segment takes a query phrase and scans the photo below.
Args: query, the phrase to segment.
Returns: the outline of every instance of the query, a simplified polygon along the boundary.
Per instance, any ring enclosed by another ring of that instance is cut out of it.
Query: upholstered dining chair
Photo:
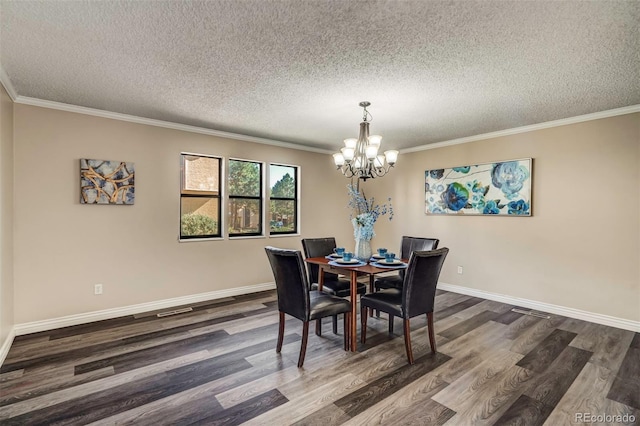
[[[300,251],[296,250],[283,249],[267,246],[265,248],[273,273],[276,284],[279,316],[279,328],[276,352],[280,354],[283,342],[285,321],[285,314],[295,317],[303,322],[303,329],[301,347],[298,362],[298,368],[302,367],[305,358],[308,335],[309,322],[329,316],[336,316],[344,313],[344,349],[348,350],[349,335],[351,316],[351,305],[347,300],[321,292],[310,290],[309,285],[305,271],[304,262]]]
[[[326,237],[322,238],[308,238],[302,239],[302,244],[304,252],[306,258],[317,257],[323,257],[333,253],[336,247],[336,241],[334,237]],[[339,297],[346,297],[350,295],[350,280],[341,278],[336,274],[324,272],[323,290],[321,291]],[[318,288],[319,270],[319,265],[308,264],[308,278],[313,290]],[[357,292],[360,296],[366,292],[366,285],[359,282],[357,284]],[[333,323],[333,333],[337,334],[337,320],[334,316]],[[320,334],[321,330],[319,321],[316,330],[316,334]]]
[[[433,250],[437,249],[439,243],[439,239],[406,236],[402,236],[401,241],[401,248],[400,257],[403,259],[408,259],[413,251],[420,251]],[[404,280],[405,270],[400,270],[397,274],[393,275],[379,277],[375,282],[375,289],[377,290],[387,288],[401,288]]]
[[[403,284],[401,288],[392,288],[384,289],[374,293],[367,294],[361,297],[361,343],[366,343],[367,308],[389,313],[390,332],[392,332],[392,326],[395,316],[403,318],[405,347],[409,364],[414,364],[414,359],[412,351],[410,333],[410,319],[426,313],[430,346],[433,353],[436,353],[436,346],[433,321],[433,315],[436,287],[441,269],[449,250],[448,247],[429,251],[415,251],[411,253]]]

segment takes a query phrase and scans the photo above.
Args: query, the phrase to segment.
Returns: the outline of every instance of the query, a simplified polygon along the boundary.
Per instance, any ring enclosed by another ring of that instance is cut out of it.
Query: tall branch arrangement
[[[349,201],[348,206],[351,210],[350,218],[354,227],[354,237],[357,239],[371,240],[375,235],[373,226],[380,216],[389,215],[389,220],[392,220],[394,214],[390,196],[387,203],[383,204],[376,204],[374,197],[367,199],[363,191],[360,191],[352,185],[347,185],[349,197]]]

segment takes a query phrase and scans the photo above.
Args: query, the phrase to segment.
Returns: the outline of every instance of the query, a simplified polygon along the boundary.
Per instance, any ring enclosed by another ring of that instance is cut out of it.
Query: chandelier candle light
[[[360,124],[360,130],[358,139],[350,138],[344,140],[345,147],[341,148],[341,152],[333,154],[334,162],[337,168],[348,178],[356,177],[365,181],[370,178],[380,177],[384,176],[397,161],[398,151],[394,150],[385,151],[384,155],[378,154],[382,137],[378,135],[369,135],[369,125],[372,118],[371,114],[367,111],[367,107],[371,105],[368,101],[359,102],[359,106],[363,107],[363,120]]]

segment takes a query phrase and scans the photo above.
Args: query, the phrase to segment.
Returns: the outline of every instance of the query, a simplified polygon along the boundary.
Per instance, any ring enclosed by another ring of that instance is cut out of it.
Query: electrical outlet
[[[459,274],[463,274],[463,268],[462,266],[458,266],[457,269],[457,273]]]
[[[101,295],[103,292],[103,285],[101,284],[95,284],[94,287],[94,294],[97,295]]]

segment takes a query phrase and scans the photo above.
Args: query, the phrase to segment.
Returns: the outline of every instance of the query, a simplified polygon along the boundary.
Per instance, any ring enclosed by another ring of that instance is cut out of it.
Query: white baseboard
[[[439,282],[438,289],[486,299],[533,309],[537,311],[545,312],[582,320],[613,327],[619,328],[636,332],[640,332],[640,322],[610,316],[542,302],[489,292],[471,288]]]
[[[14,335],[21,335],[81,324],[124,316],[131,315],[196,303],[228,297],[275,289],[275,282],[246,286],[209,292],[146,303],[79,314],[45,320],[14,325]]]
[[[12,328],[9,333],[5,340],[0,347],[0,367],[3,363],[7,356],[16,334],[15,333],[15,328]]]
[[[222,298],[275,289],[275,282],[260,284],[210,292],[146,303],[98,311],[15,325],[13,329],[7,337],[0,348],[0,366],[6,356],[15,336],[108,319],[141,313]],[[538,311],[551,313],[636,332],[640,332],[640,322],[610,316],[542,302],[526,299],[440,282],[438,288],[447,291],[486,299],[533,309]]]

